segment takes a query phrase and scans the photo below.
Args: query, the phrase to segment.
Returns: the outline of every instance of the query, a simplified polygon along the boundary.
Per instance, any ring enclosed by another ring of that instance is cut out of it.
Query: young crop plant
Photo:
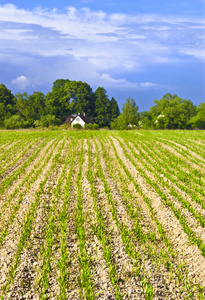
[[[64,188],[64,192],[65,192],[63,200],[63,205],[62,209],[59,214],[60,224],[61,235],[60,242],[61,257],[58,261],[57,266],[59,270],[59,274],[58,279],[60,287],[60,299],[63,300],[67,298],[66,292],[69,284],[69,277],[70,275],[68,266],[71,265],[71,260],[70,260],[68,251],[67,246],[67,234],[69,234],[67,226],[68,221],[70,217],[67,212],[68,211],[68,207],[70,203],[70,196],[71,180],[75,162],[76,154],[76,150],[78,141],[76,138],[76,140],[72,145],[73,149],[72,153],[72,157],[68,156],[70,160],[70,164],[68,176],[66,178],[66,182]],[[65,174],[66,170],[66,168],[64,168],[64,170],[63,174]],[[60,194],[55,195],[58,197],[59,195]]]
[[[115,290],[115,299],[118,300],[123,298],[123,295],[120,290],[120,287],[118,279],[116,267],[113,261],[113,257],[111,249],[109,243],[108,244],[109,239],[107,236],[108,232],[107,232],[103,217],[98,202],[96,190],[94,183],[94,177],[92,169],[91,150],[90,140],[88,140],[88,160],[89,164],[88,173],[88,179],[90,183],[92,194],[94,201],[94,205],[96,213],[97,219],[97,223],[95,227],[93,229],[95,235],[96,235],[102,246],[103,253],[105,261],[109,269],[109,277],[112,285]],[[98,157],[98,153],[95,153],[96,158]]]
[[[136,206],[138,204],[133,202],[135,200],[134,199],[127,187],[126,183],[123,178],[121,173],[118,168],[118,175],[120,179],[122,184],[121,186],[122,190],[122,194],[125,206],[129,215],[133,221],[134,226],[132,230],[135,236],[138,240],[139,241],[144,244],[145,243],[149,240],[156,245],[158,245],[157,241],[156,240],[156,233],[150,230],[150,234],[145,233],[142,228],[141,224],[143,220],[143,216],[140,212],[140,208],[141,207],[137,206],[134,211],[133,204]],[[103,142],[101,142],[101,144],[104,154],[103,156],[107,163],[107,166],[109,170],[110,174],[114,181],[116,179],[114,174],[112,174],[113,172],[113,167],[115,166],[109,166],[112,160],[108,161],[109,159],[103,144]]]
[[[6,285],[5,283],[3,287],[4,293],[5,298],[9,290],[10,286],[14,279],[17,267],[19,264],[20,256],[27,242],[30,237],[32,226],[35,217],[35,213],[41,199],[41,195],[44,191],[44,187],[49,177],[54,169],[56,165],[56,161],[54,159],[53,163],[50,168],[49,171],[42,182],[40,183],[40,187],[38,191],[37,191],[35,195],[35,199],[31,204],[28,210],[25,218],[25,222],[21,233],[19,241],[17,245],[17,250],[12,264],[9,270],[9,274]],[[62,150],[62,146],[60,150],[61,152]]]
[[[201,214],[195,212],[195,210],[190,202],[184,199],[179,193],[175,187],[164,180],[160,175],[163,174],[168,178],[171,180],[169,181],[176,183],[176,186],[181,187],[181,186],[178,180],[173,178],[175,177],[169,174],[171,173],[163,170],[162,166],[161,168],[162,162],[160,163],[157,157],[158,156],[152,157],[150,152],[151,151],[147,151],[149,154],[149,156],[139,150],[141,160],[140,160],[143,165],[146,166],[147,170],[153,173],[157,179],[157,180],[161,182],[164,187],[165,185],[170,192],[171,196],[172,195],[180,202],[184,208],[188,209],[199,222],[202,227],[204,227],[205,226],[205,222],[204,217],[200,215]],[[131,146],[128,146],[133,155],[137,160],[139,155],[133,150]],[[200,202],[202,208],[205,208],[205,205],[202,199]],[[149,158],[151,157],[155,162],[154,166],[152,166],[153,161]],[[186,191],[189,189],[185,187]],[[149,162],[149,165],[146,163]],[[135,142],[134,145],[136,146]],[[143,156],[143,161],[142,159]],[[183,186],[182,189],[183,191]]]
[[[40,160],[38,160],[36,164],[34,166],[29,173],[26,174],[19,186],[15,188],[14,192],[9,196],[7,200],[2,207],[2,209],[0,213],[0,218],[4,211],[11,201],[13,201],[14,197],[18,194],[19,201],[22,200],[22,199],[26,193],[27,190],[31,185],[38,177],[40,173],[45,166],[48,161],[48,158],[50,158],[52,153],[53,153],[52,150],[49,154],[50,149],[53,147],[55,148],[55,145],[59,142],[54,140],[45,151],[44,156],[42,156]],[[25,188],[24,192],[19,193],[19,190],[23,187],[25,187]],[[44,163],[41,167],[42,162],[44,159],[45,161]],[[40,171],[39,169],[39,166],[41,166]]]
[[[9,227],[13,222],[15,218],[21,204],[26,193],[27,189],[25,189],[25,191],[19,194],[18,201],[15,205],[12,206],[12,212],[8,220],[0,234],[0,245],[2,244],[6,236],[7,236]],[[30,178],[31,174],[30,172],[28,175],[27,175],[22,183],[23,185],[26,181],[27,183],[27,188],[29,188],[33,182],[37,179],[45,166],[46,166],[52,155],[54,150],[50,152],[50,154],[46,157],[46,161],[43,164],[37,171],[34,176]],[[5,208],[6,206],[13,198],[18,191],[18,189],[15,189],[15,190],[11,195],[4,207]],[[58,141],[55,141],[57,142],[53,145],[57,145]],[[3,214],[3,209],[2,212]],[[0,215],[1,217],[1,213]]]
[[[20,159],[21,159],[28,156],[30,151],[31,147],[36,144],[39,139],[35,139],[37,140],[27,141],[22,143],[21,145],[22,151],[19,152],[19,150],[20,144],[19,147],[16,147],[15,151],[10,151],[4,154],[4,158],[3,156],[2,159],[4,162],[4,164],[2,162],[2,167],[0,171],[0,176],[2,176],[2,175],[5,171],[13,166],[16,168],[16,165]],[[3,164],[4,165],[4,169],[3,166]],[[22,146],[23,144],[23,148]],[[11,158],[12,156],[12,160]],[[0,159],[1,161],[1,157]]]
[[[12,162],[11,158],[15,157],[15,155],[19,153],[19,148],[21,148],[23,144],[24,145],[30,142],[30,138],[28,141],[25,137],[23,139],[17,140],[10,143],[11,147],[7,147],[3,145],[0,151],[3,153],[0,156],[0,160],[3,164],[4,165],[10,161]],[[31,139],[32,141],[34,140],[32,139]],[[5,148],[6,147],[6,150]]]
[[[203,240],[197,237],[193,230],[189,227],[185,218],[182,214],[180,210],[176,208],[175,207],[172,201],[169,200],[167,196],[161,189],[159,185],[155,181],[151,180],[141,168],[135,164],[135,162],[132,157],[128,153],[121,141],[119,141],[119,142],[121,146],[124,151],[125,156],[130,160],[133,165],[138,170],[142,176],[150,186],[152,186],[161,198],[164,203],[170,207],[174,214],[180,222],[182,226],[190,241],[195,243],[201,251],[202,254],[205,258],[204,245]]]
[[[181,143],[176,145],[176,143],[170,140],[164,139],[163,138],[163,143],[166,145],[171,147],[172,148],[183,157],[187,159],[191,163],[193,163],[200,166],[200,167],[204,168],[205,162],[199,158],[193,155],[188,149],[189,148],[184,147],[186,146],[185,144],[183,149],[183,147],[181,147],[182,141],[179,142]],[[156,141],[162,142],[162,139],[158,138],[156,138]]]
[[[45,238],[42,244],[41,251],[41,255],[43,262],[41,269],[41,276],[39,284],[41,288],[40,294],[42,299],[47,299],[47,290],[49,286],[49,279],[51,271],[51,263],[53,262],[53,258],[54,254],[52,250],[55,244],[55,238],[58,229],[57,225],[58,217],[55,212],[60,196],[62,183],[69,160],[70,156],[68,156],[62,170],[60,177],[56,186],[53,192],[54,197],[50,198],[48,205],[44,209],[48,210],[46,220],[45,220],[47,225],[44,230],[44,234]],[[55,157],[54,161],[58,165],[62,152],[65,147],[65,140],[64,140],[58,153]],[[70,150],[68,147],[68,151]],[[71,147],[71,142],[70,145]]]
[[[14,182],[18,177],[20,175],[24,172],[26,168],[37,156],[41,150],[43,146],[45,146],[48,141],[44,140],[43,140],[33,152],[27,160],[15,171],[9,176],[5,178],[6,179],[2,181],[2,186],[0,188],[0,194]]]
[[[83,139],[81,142],[81,149],[79,159],[79,171],[77,177],[77,185],[78,189],[77,194],[77,205],[75,217],[76,231],[77,236],[79,243],[79,253],[78,257],[79,265],[81,270],[79,275],[78,278],[78,283],[81,290],[84,294],[85,299],[90,299],[90,300],[94,299],[94,295],[93,286],[91,279],[90,263],[91,259],[87,253],[86,248],[86,236],[84,224],[83,207],[82,190],[81,185],[82,187],[82,167],[84,159],[83,158]]]
[[[151,147],[151,143],[148,144],[145,140],[143,143],[143,150],[146,150],[146,153],[139,150],[141,155],[146,159],[147,157],[148,159],[147,152],[151,158],[157,163],[158,168],[161,167],[162,173],[166,173],[166,177],[170,179],[174,183],[182,190],[191,195],[198,193],[202,195],[202,198],[205,194],[204,189],[205,183],[202,179],[205,174],[201,170],[190,164],[190,162],[185,159],[181,157],[180,158],[173,154],[169,151],[158,146],[156,151],[155,147]],[[199,198],[198,203],[203,206],[203,201]],[[135,147],[137,146],[135,141],[131,141]],[[179,164],[182,165],[180,169],[178,168]],[[174,171],[174,176],[172,175]],[[163,169],[162,167],[163,164]]]
[[[155,130],[109,131],[35,130],[0,131],[0,292],[0,299],[57,299],[61,300],[72,299],[164,299],[205,299],[205,283],[203,274],[205,266],[204,214],[205,210],[205,179],[205,135],[203,131],[189,131]]]
[[[119,157],[117,153],[113,143],[111,139],[111,143],[113,146],[114,151],[116,156],[118,160],[128,177],[130,181],[132,181],[138,192],[140,193],[144,200],[147,204],[150,210],[152,218],[154,219],[157,225],[158,229],[159,232],[167,247],[167,249],[169,249],[171,255],[174,259],[175,255],[174,252],[170,243],[168,240],[168,239],[165,234],[165,232],[158,220],[156,218],[153,211],[148,198],[142,194],[144,193],[142,192],[137,184],[130,173],[129,172]],[[177,276],[178,276],[176,272],[177,268],[176,268],[173,270],[176,275]],[[164,258],[161,263],[164,264]],[[185,276],[184,281],[186,277],[187,276]],[[170,265],[170,263],[167,264]]]
[[[128,255],[133,261],[135,268],[135,273],[136,275],[142,283],[143,288],[144,286],[144,291],[146,299],[151,299],[153,298],[155,294],[152,286],[149,281],[145,282],[144,280],[146,277],[144,267],[142,267],[142,263],[139,262],[142,261],[140,252],[136,250],[135,244],[133,243],[132,238],[132,232],[130,232],[127,226],[123,222],[119,220],[118,215],[116,208],[116,204],[111,194],[111,190],[108,184],[108,182],[104,175],[104,171],[102,167],[102,164],[100,160],[98,148],[96,141],[95,142],[95,146],[97,150],[97,163],[98,167],[99,175],[104,185],[104,188],[107,195],[108,201],[113,218],[115,221],[121,235],[121,238],[125,248],[125,251]],[[138,241],[142,240],[144,239],[139,237]]]
[[[125,165],[122,161],[117,153],[117,152],[113,143],[111,139],[111,144],[112,144],[115,155],[119,163],[123,169],[130,181],[133,182],[134,185],[138,193],[142,196],[148,207],[150,211],[151,216],[155,221],[157,225],[159,232],[165,243],[167,247],[171,247],[171,245],[168,240],[164,233],[162,226],[155,217],[155,215],[150,202],[149,198],[145,196],[139,186],[135,181],[130,173],[127,169]],[[172,256],[174,256],[174,252],[173,254],[171,250]]]

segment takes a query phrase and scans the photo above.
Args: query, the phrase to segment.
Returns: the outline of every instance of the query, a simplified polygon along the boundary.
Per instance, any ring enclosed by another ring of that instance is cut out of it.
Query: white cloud
[[[204,49],[199,49],[187,48],[183,48],[185,49],[181,49],[181,53],[188,55],[194,56],[195,57],[201,60],[205,60],[205,53]]]
[[[21,41],[30,39],[32,40],[36,38],[38,38],[38,36],[33,36],[35,35],[29,34],[33,32],[33,30],[19,29],[5,29],[0,32],[0,39],[10,40],[14,40]]]
[[[146,30],[157,31],[166,31],[172,29],[168,26],[145,26],[142,28]]]
[[[140,83],[140,86],[143,88],[157,88],[161,85],[153,83],[149,82],[144,82],[146,83]]]
[[[14,84],[23,90],[27,85],[36,86],[36,81],[43,82],[47,76],[50,80],[58,78],[69,78],[75,80],[84,80],[96,86],[101,85],[123,89],[139,90],[160,88],[158,84],[150,82],[129,82],[127,74],[144,72],[148,68],[158,65],[175,62],[180,62],[185,56],[188,60],[190,55],[201,60],[205,59],[203,49],[203,29],[205,25],[205,21],[201,19],[192,17],[139,14],[134,15],[122,14],[108,14],[102,11],[93,11],[87,8],[79,9],[68,7],[62,12],[56,9],[48,10],[40,8],[32,10],[20,9],[11,4],[0,5],[0,63],[8,61],[23,73],[30,70],[29,80],[23,75],[12,80],[12,84]],[[118,74],[118,80],[108,74]]]
[[[139,67],[136,62],[137,61],[135,61],[128,60],[124,62],[124,65],[127,70],[131,70],[136,69]]]
[[[125,79],[126,78],[116,79],[112,77],[108,74],[103,73],[100,77],[102,82],[103,82],[104,86],[109,87],[116,87],[121,90],[138,90],[154,88],[159,88],[160,86],[159,84],[148,82],[143,83],[131,82]]]
[[[24,90],[29,84],[29,79],[26,77],[22,75],[18,77],[17,78],[12,80],[11,83],[15,85],[17,85],[17,86],[20,90]]]
[[[54,10],[50,11],[46,10],[43,10],[39,8],[32,11],[25,10],[23,9],[19,9],[15,6],[11,4],[0,6],[0,20],[5,21],[15,22],[27,24],[36,24],[44,27],[51,28],[58,31],[62,34],[68,34],[70,37],[91,40],[95,37],[99,41],[104,42],[103,35],[100,38],[99,34],[106,34],[115,31],[116,27],[109,22],[107,22],[107,17],[105,13],[101,11],[97,12],[93,12],[86,8],[79,10],[73,7],[68,7],[65,13],[59,13]]]
[[[130,34],[128,34],[127,38],[130,39],[138,40],[139,39],[146,39],[146,36],[144,35]]]
[[[167,17],[159,15],[145,15],[141,14],[136,15],[118,14],[107,14],[102,11],[92,11],[86,7],[79,10],[73,7],[67,7],[64,13],[56,11],[55,9],[51,10],[47,10],[39,8],[32,11],[30,10],[19,9],[12,4],[0,5],[0,20],[28,24],[34,24],[49,28],[58,31],[69,38],[75,38],[89,41],[98,42],[115,41],[128,38],[137,40],[141,39],[150,38],[154,33],[154,31],[158,31],[162,33],[164,31],[172,31],[172,26],[182,24],[185,32],[187,27],[187,29],[196,27],[196,29],[204,27],[205,21],[195,18],[188,18],[176,16],[172,17]],[[189,24],[186,25],[185,22],[189,22]],[[160,34],[157,39],[160,40]]]

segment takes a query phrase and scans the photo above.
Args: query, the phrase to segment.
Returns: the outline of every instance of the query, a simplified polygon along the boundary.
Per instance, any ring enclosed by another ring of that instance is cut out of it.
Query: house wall
[[[80,124],[83,128],[85,126],[85,122],[78,116],[72,121],[71,126],[72,128],[74,124]]]

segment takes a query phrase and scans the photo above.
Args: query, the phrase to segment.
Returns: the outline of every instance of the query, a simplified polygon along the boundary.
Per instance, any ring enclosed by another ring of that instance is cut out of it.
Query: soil
[[[89,275],[92,285],[92,299],[116,299],[118,287],[123,299],[197,299],[198,285],[205,286],[205,259],[197,244],[192,244],[179,221],[154,188],[148,184],[139,169],[154,182],[158,184],[159,188],[181,213],[187,221],[187,225],[205,244],[205,230],[191,213],[183,207],[179,200],[171,195],[169,187],[174,187],[186,201],[194,207],[196,213],[205,216],[205,210],[165,176],[161,177],[169,186],[164,186],[153,166],[157,163],[149,156],[149,161],[138,159],[133,155],[128,145],[138,154],[143,151],[143,141],[146,137],[143,133],[133,132],[142,142],[136,147],[126,138],[114,133],[100,132],[95,136],[86,132],[81,136],[63,132],[47,140],[38,153],[19,175],[10,182],[0,195],[0,294],[3,299],[60,299],[62,292],[60,282],[60,264],[62,260],[61,246],[63,237],[61,227],[62,223],[61,214],[66,202],[66,247],[68,255],[65,264],[68,275],[64,299],[86,299],[86,289],[80,283],[84,270],[81,262],[80,241],[77,234],[76,215],[79,210],[78,204],[79,190],[81,190],[83,225],[85,232],[85,252],[89,260]],[[2,182],[7,182],[12,174],[28,161],[31,156],[46,138],[42,137],[33,142],[32,147],[26,146],[4,166],[5,170]],[[106,260],[103,243],[96,231],[98,209],[101,213],[107,249],[111,249],[111,261]],[[3,147],[9,152],[19,142],[14,140],[0,145],[0,158],[3,154]],[[113,283],[110,269],[111,263],[114,268],[116,283]],[[49,245],[48,234],[52,226],[52,241]],[[80,161],[81,145],[83,145],[83,157],[82,166]],[[205,298],[205,288],[201,288],[201,299]],[[161,146],[171,151],[171,146],[164,145],[162,138]],[[31,219],[27,234],[23,231]],[[27,147],[28,151],[22,157],[21,152]],[[128,252],[128,239],[133,251]],[[164,232],[165,239],[159,229],[159,223]],[[72,175],[70,183],[67,181],[70,171]],[[47,287],[44,291],[46,275],[48,279]],[[172,149],[174,155],[181,156],[178,152]],[[127,236],[123,237],[123,230],[127,231]],[[141,235],[137,233],[136,228],[140,228]],[[196,161],[193,167],[200,168]],[[132,159],[126,157],[126,150]],[[184,145],[176,145],[184,150]],[[144,200],[148,197],[150,205]],[[77,138],[76,151],[74,146]],[[44,272],[47,264],[49,268]],[[195,145],[201,146],[197,141]],[[92,173],[92,186],[90,180]],[[196,159],[201,158],[196,154]],[[143,241],[142,236],[146,237]]]

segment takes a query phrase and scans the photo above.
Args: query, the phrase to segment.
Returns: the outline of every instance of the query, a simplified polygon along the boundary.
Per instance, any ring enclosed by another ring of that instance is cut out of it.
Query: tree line
[[[4,84],[0,84],[0,127],[11,128],[46,127],[53,125],[59,125],[64,123],[67,116],[71,114],[85,113],[87,115],[96,123],[101,127],[109,127],[112,121],[120,115],[119,107],[117,102],[113,97],[109,100],[106,90],[102,87],[98,87],[94,93],[91,87],[87,83],[79,81],[71,81],[67,79],[58,79],[53,83],[52,90],[45,95],[41,92],[35,92],[31,95],[24,93],[18,93],[14,96],[7,88]]]
[[[153,128],[154,129],[189,129],[194,128],[205,129],[205,103],[202,103],[197,106],[193,104],[190,100],[183,99],[174,94],[166,93],[162,99],[153,101],[155,105],[151,107],[149,111],[145,111],[140,113],[139,122],[139,126],[145,129]]]
[[[0,84],[0,127],[9,129],[35,127],[48,127],[52,125],[57,125],[64,124],[67,116],[71,114],[84,113],[90,117],[93,121],[101,127],[108,127],[112,129],[130,129],[134,128],[151,129],[189,129],[194,128],[205,129],[205,103],[198,104],[198,107],[189,100],[183,99],[174,94],[166,93],[161,100],[154,100],[154,104],[148,111],[138,112],[139,108],[134,99],[128,98],[123,105],[121,114],[117,102],[113,97],[109,100],[106,90],[102,87],[98,87],[94,93],[91,87],[87,83],[79,81],[71,81],[67,79],[58,79],[53,83],[52,90],[45,95],[40,92],[35,92],[31,95],[25,93],[13,95],[9,89],[3,84]]]
[[[111,124],[111,129],[131,129],[135,128],[142,129],[193,129],[191,128],[205,129],[205,103],[201,103],[197,106],[192,103],[192,101],[180,98],[175,94],[166,93],[161,100],[154,100],[154,105],[147,111],[138,112],[138,107],[136,104],[134,99],[128,98],[122,108],[122,112]]]

